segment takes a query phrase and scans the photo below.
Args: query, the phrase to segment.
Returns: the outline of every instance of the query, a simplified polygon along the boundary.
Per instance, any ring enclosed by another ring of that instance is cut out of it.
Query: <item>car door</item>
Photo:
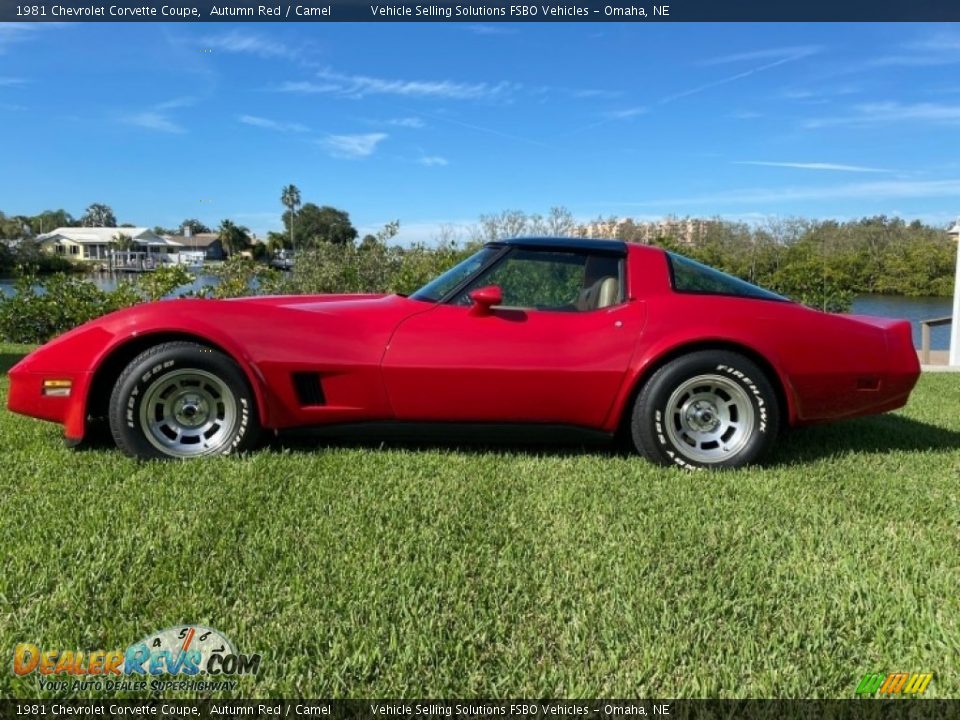
[[[601,426],[623,381],[643,320],[642,304],[625,302],[623,259],[607,257],[592,260],[588,252],[550,252],[514,248],[494,265],[429,311],[412,316],[398,326],[383,357],[383,374],[393,412],[399,420],[563,423],[587,427]],[[470,301],[471,290],[492,285],[502,289],[503,303],[482,314]],[[598,304],[595,289],[613,277],[618,290]],[[594,279],[591,266],[607,274]]]

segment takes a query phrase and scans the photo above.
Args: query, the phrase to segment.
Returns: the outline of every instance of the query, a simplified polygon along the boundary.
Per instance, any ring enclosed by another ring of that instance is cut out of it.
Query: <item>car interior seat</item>
[[[599,278],[579,293],[575,306],[578,311],[588,311],[607,307],[617,303],[619,295],[619,283],[617,277],[608,276]]]

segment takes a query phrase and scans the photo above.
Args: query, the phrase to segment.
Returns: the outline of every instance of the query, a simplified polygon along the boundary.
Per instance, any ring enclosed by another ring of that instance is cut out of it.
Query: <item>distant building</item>
[[[718,224],[717,220],[693,218],[680,218],[669,217],[656,221],[641,221],[628,218],[594,222],[580,227],[578,234],[591,237],[618,238],[634,242],[647,243],[660,238],[670,238],[681,244],[695,245],[704,237],[709,229]]]
[[[169,240],[175,242],[182,246],[180,253],[207,260],[225,260],[226,254],[218,233],[192,233],[186,227],[183,235],[163,236]]]
[[[43,250],[75,261],[107,261],[112,253],[119,250],[118,239],[121,234],[132,238],[132,251],[156,255],[174,253],[180,249],[180,244],[158,235],[148,228],[136,227],[62,227],[36,237],[37,241]]]

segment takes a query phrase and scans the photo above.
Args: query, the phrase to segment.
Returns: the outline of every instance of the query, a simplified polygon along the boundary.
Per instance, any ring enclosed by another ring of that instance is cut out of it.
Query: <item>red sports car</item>
[[[614,241],[537,238],[493,242],[411,295],[338,295],[242,298],[230,300],[182,299],[143,304],[101,318],[70,331],[27,356],[10,371],[9,409],[63,424],[68,442],[78,442],[105,424],[124,453],[141,458],[191,458],[251,449],[260,432],[319,426],[396,425],[435,431],[438,425],[566,427],[629,437],[637,450],[654,462],[698,468],[736,467],[755,461],[772,446],[780,428],[885,412],[904,406],[919,376],[919,366],[907,321],[824,314],[660,248]]]

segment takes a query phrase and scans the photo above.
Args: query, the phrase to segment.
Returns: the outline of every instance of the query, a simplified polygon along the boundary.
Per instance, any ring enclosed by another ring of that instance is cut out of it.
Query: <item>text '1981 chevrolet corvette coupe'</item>
[[[79,442],[105,422],[121,450],[139,458],[189,458],[242,451],[252,447],[261,431],[377,423],[427,429],[438,424],[565,426],[629,438],[637,450],[653,462],[697,468],[736,467],[756,461],[772,444],[781,428],[885,412],[904,405],[919,376],[919,366],[907,321],[824,314],[660,248],[617,241],[537,238],[493,242],[411,295],[339,295],[254,297],[227,300],[179,299],[143,304],[99,318],[61,336],[22,359],[10,372],[9,409],[64,424],[67,441]]]

